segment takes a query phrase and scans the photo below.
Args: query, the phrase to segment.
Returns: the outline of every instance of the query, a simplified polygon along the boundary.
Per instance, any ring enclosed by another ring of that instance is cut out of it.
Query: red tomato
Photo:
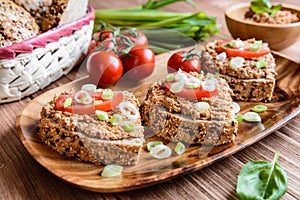
[[[138,30],[134,31],[129,31],[124,33],[123,35],[128,37],[130,40],[134,42],[134,46],[133,46],[132,50],[140,48],[147,48],[148,46],[148,40],[147,36],[141,31]]]
[[[94,83],[100,87],[103,86],[107,86],[116,84],[117,82],[121,77],[123,73],[123,65],[119,57],[111,51],[105,52],[107,51],[99,51],[92,53],[89,57],[87,61],[87,70],[90,77],[93,82]]]
[[[216,49],[218,53],[225,52],[228,57],[237,57],[237,56],[245,58],[253,58],[260,57],[269,53],[270,53],[270,49],[263,46],[262,46],[260,50],[256,51],[253,51],[249,50],[249,44],[247,43],[246,42],[243,51],[237,48],[233,48],[229,47],[226,45],[231,42],[229,41],[220,42]]]
[[[98,47],[98,50],[109,50],[113,49],[115,45],[112,41],[113,37],[114,39],[114,35],[113,31],[109,30],[103,30],[98,32],[97,32],[93,34],[93,38],[96,42],[96,51]]]
[[[95,40],[92,39],[88,48],[87,54],[89,54],[94,51],[97,45]]]
[[[125,55],[122,59],[123,66],[125,71],[130,78],[134,80],[139,80],[145,78],[150,75],[151,75],[154,70],[155,64],[155,55],[153,51],[151,49],[147,48],[144,48],[140,49],[135,49],[130,51],[128,55]]]
[[[218,93],[217,89],[213,90],[215,91],[210,91],[206,90],[201,87],[199,88],[194,88],[196,89],[190,88],[183,88],[183,90],[177,93],[176,92],[176,96],[182,97],[187,99],[196,100],[194,99],[201,100],[204,98],[209,98],[217,95]],[[165,87],[167,91],[170,91],[170,88],[172,83],[170,82],[165,82]]]
[[[197,55],[186,52],[181,51],[173,54],[172,55],[169,59],[167,64],[168,68],[168,72],[171,73],[180,69],[181,69],[186,72],[196,72],[200,73],[201,67],[201,62],[198,56],[195,56]]]
[[[121,92],[115,92],[113,95],[112,99],[106,100],[101,99],[102,93],[98,92],[95,93],[88,93],[92,96],[93,100],[102,100],[101,104],[94,105],[94,101],[90,104],[83,104],[79,103],[74,100],[74,96],[76,94],[71,94],[58,96],[58,98],[55,105],[57,110],[59,110],[76,114],[91,114],[95,113],[95,110],[109,111],[117,107],[123,100],[123,93]],[[73,98],[72,103],[72,105],[65,108],[64,105],[65,100],[69,97]]]
[[[114,36],[113,31],[109,30],[102,30],[93,34],[93,39],[98,42],[101,42],[109,38],[113,38]]]

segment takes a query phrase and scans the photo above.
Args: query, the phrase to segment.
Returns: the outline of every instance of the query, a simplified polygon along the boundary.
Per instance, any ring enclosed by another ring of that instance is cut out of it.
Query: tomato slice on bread
[[[201,100],[204,98],[210,98],[217,95],[218,94],[218,90],[216,89],[212,91],[205,90],[204,88],[200,86],[199,88],[188,88],[184,87],[180,92],[174,93],[177,96],[188,99],[193,100]],[[166,90],[166,91],[170,91],[171,85],[174,82],[167,82],[166,80],[164,85]]]
[[[82,103],[76,102],[74,98],[75,94],[74,93],[65,95],[61,95],[57,98],[55,106],[57,110],[77,114],[91,114],[95,113],[96,110],[108,111],[112,110],[120,104],[123,100],[123,93],[121,92],[114,92],[112,98],[107,100],[102,99],[102,93],[100,92],[91,92],[89,93],[93,100],[92,103],[88,104],[84,104]],[[68,98],[71,97],[72,99],[72,104],[66,107],[65,108],[64,104],[67,98]]]
[[[243,48],[241,48],[235,47],[231,45],[232,41],[220,41],[217,45],[216,51],[219,53],[226,52],[226,55],[229,57],[236,57],[251,58],[255,58],[263,56],[271,52],[269,48],[262,45],[257,49],[253,50],[251,50],[250,45],[251,47],[251,43],[247,42],[244,42],[244,44]]]

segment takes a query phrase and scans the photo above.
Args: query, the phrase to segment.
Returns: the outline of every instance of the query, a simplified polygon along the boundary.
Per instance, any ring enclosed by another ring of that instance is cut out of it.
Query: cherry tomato
[[[128,37],[128,38],[134,42],[134,46],[133,46],[132,50],[140,48],[147,48],[148,46],[148,40],[147,36],[141,31],[138,30],[134,31],[128,31],[123,34],[123,35]]]
[[[93,102],[90,104],[83,104],[79,103],[74,100],[74,94],[61,95],[57,98],[55,106],[57,110],[59,110],[76,114],[91,114],[95,113],[95,110],[109,111],[117,107],[123,100],[123,93],[121,92],[114,92],[113,96],[111,99],[107,100],[103,100],[102,97],[102,93],[100,92],[97,92],[93,93],[89,93],[92,98],[93,98]],[[72,99],[72,105],[69,106],[65,108],[64,105],[65,100],[69,97],[73,98]],[[102,100],[101,104],[94,105],[94,100]]]
[[[93,37],[96,42],[96,49],[101,50],[109,50],[113,49],[115,45],[112,40],[113,40],[114,36],[114,32],[110,30],[103,30],[98,32],[97,32],[93,34]]]
[[[183,90],[177,93],[176,92],[176,96],[182,97],[187,99],[196,100],[194,99],[201,100],[204,98],[209,98],[217,95],[218,94],[218,90],[216,89],[212,91],[210,91],[206,90],[201,87],[199,88],[183,88]],[[170,89],[172,82],[165,82],[165,87],[166,91],[170,91]]]
[[[89,57],[87,61],[87,70],[90,77],[93,82],[94,83],[100,87],[103,86],[107,86],[116,84],[117,82],[121,77],[123,73],[123,65],[119,57],[111,51],[99,51],[92,53]]]
[[[171,73],[180,69],[181,69],[186,72],[196,72],[200,73],[201,67],[201,62],[199,58],[199,57],[194,54],[187,52],[180,51],[173,54],[171,56],[168,61],[167,66],[168,64],[168,72]]]
[[[95,40],[92,39],[88,48],[87,54],[88,54],[92,53],[95,49],[97,45]]]
[[[128,55],[125,55],[122,59],[123,66],[125,71],[130,78],[134,80],[139,80],[147,77],[153,73],[155,65],[155,55],[153,51],[151,49],[147,48],[138,48],[140,49],[135,49],[130,51]]]
[[[237,57],[237,56],[245,58],[255,58],[260,57],[269,53],[270,53],[270,49],[263,46],[257,51],[253,51],[249,50],[249,44],[247,43],[245,43],[245,45],[243,49],[228,47],[228,43],[229,45],[230,41],[225,41],[219,43],[216,50],[217,50],[218,53],[225,52],[228,57]]]
[[[93,35],[93,39],[97,42],[101,42],[109,38],[113,38],[114,36],[113,31],[109,30],[102,30],[98,32],[95,32]]]

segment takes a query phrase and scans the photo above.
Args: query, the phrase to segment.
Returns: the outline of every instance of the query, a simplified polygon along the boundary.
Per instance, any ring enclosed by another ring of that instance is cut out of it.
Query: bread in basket
[[[80,61],[87,52],[90,42],[93,29],[95,13],[94,9],[89,5],[85,16],[75,21],[56,27],[24,41],[7,46],[0,47],[0,103],[15,101],[32,94],[37,91],[47,86],[51,83],[67,73]]]

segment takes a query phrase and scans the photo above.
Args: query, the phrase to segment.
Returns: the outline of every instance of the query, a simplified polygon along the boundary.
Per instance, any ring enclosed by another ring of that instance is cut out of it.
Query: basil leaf
[[[273,17],[275,16],[276,12],[280,10],[282,7],[282,5],[280,4],[272,7],[272,11],[270,15]]]
[[[278,199],[284,195],[287,190],[288,186],[288,180],[287,176],[285,172],[277,163],[278,155],[279,155],[277,151],[274,157],[273,162],[257,161],[252,161],[247,163],[242,169],[239,174],[238,179],[236,191],[241,200],[264,199],[274,200]]]
[[[251,10],[256,13],[260,14],[267,13],[271,16],[274,17],[276,12],[282,8],[282,6],[281,4],[274,6],[272,6],[271,2],[268,0],[253,0],[252,2],[251,0],[250,6]]]
[[[251,10],[256,13],[261,14],[265,13],[269,13],[271,10],[272,5],[271,4],[268,0],[253,0],[252,2],[251,0],[250,6]]]

